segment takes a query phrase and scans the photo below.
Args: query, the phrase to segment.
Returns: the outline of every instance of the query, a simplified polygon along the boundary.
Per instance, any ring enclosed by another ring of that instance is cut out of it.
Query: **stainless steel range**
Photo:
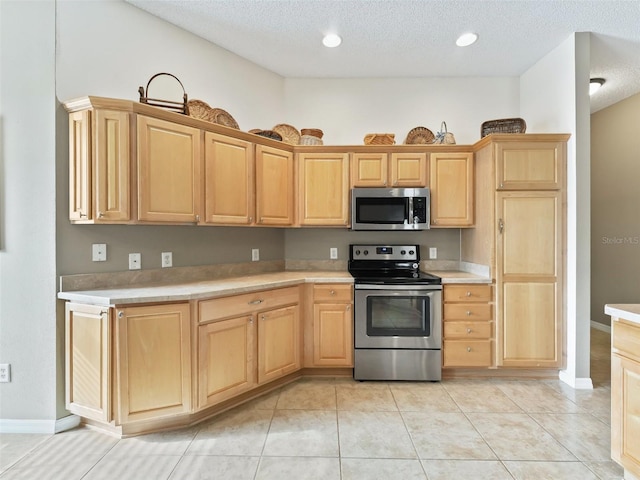
[[[419,267],[420,256],[419,245],[369,245],[355,244],[350,246],[348,269],[354,279],[354,378],[358,380],[441,380],[442,312],[442,287],[440,277],[420,272]]]

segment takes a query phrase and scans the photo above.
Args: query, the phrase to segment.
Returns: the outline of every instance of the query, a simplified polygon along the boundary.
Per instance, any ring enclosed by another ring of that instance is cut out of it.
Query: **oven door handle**
[[[415,284],[409,283],[404,284],[355,284],[354,287],[357,290],[387,290],[410,291],[431,291],[442,290],[442,285]]]

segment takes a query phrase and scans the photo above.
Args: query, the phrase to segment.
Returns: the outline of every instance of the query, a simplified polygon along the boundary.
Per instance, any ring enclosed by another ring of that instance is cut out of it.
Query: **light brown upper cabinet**
[[[137,152],[138,220],[163,223],[197,223],[200,219],[200,179],[202,158],[201,153],[201,130],[192,127],[137,114]]]
[[[431,226],[436,228],[441,227],[469,227],[474,225],[474,166],[472,153],[447,153],[439,152],[430,154],[430,168]]]
[[[374,152],[368,153],[354,152],[351,158],[351,187],[426,187],[428,178],[427,153],[392,153]]]
[[[298,179],[298,221],[301,226],[348,226],[349,184],[349,153],[297,153]]]
[[[130,169],[130,140],[129,121],[130,115],[126,112],[100,109],[71,112],[69,118],[69,183],[69,219],[75,223],[121,223],[130,221],[130,191],[129,187]]]
[[[522,142],[500,143],[496,144],[496,186],[498,190],[558,190],[562,188],[565,173],[560,164],[566,155],[566,142]]]
[[[256,225],[278,225],[285,226],[292,225],[294,221],[294,176],[293,153],[267,146],[256,145],[255,163],[256,177]]]

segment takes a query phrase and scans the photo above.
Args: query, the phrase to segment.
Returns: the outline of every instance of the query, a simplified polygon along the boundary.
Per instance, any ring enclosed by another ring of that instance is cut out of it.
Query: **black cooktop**
[[[354,278],[354,284],[379,284],[383,285],[388,284],[432,284],[437,285],[441,284],[441,278],[428,273],[417,271],[406,272],[406,271],[383,272],[361,271],[349,271]]]

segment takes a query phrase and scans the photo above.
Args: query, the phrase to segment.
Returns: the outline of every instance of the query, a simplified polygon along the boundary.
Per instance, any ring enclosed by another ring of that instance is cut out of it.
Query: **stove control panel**
[[[381,260],[388,261],[420,261],[419,245],[363,245],[355,244],[350,246],[350,260],[364,260],[377,261]]]

